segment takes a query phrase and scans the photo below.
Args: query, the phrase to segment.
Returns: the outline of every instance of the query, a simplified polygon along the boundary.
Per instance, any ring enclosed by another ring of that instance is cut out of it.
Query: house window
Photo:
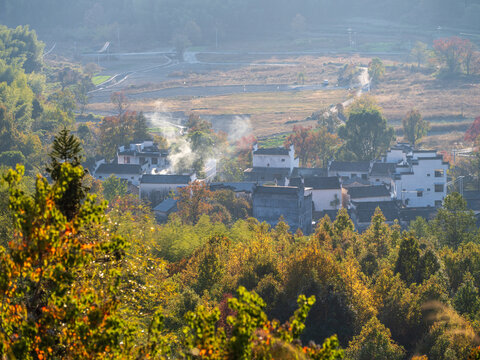
[[[435,203],[435,207],[441,207],[442,205],[442,201],[440,200],[436,200]]]
[[[427,176],[428,177],[430,177],[432,175],[428,173]]]
[[[442,184],[435,184],[435,192],[443,192],[444,190],[444,185]]]
[[[133,180],[134,178],[132,175],[131,179]]]
[[[429,188],[427,188],[427,191],[431,191],[431,189]]]
[[[381,179],[376,179],[376,182],[379,182],[380,180]]]
[[[423,197],[423,191],[417,191],[417,197]]]
[[[142,165],[145,161],[145,157],[140,157],[140,164]]]
[[[357,177],[356,176],[356,174],[355,173],[351,173],[351,178]]]
[[[157,163],[158,165],[158,158],[152,158],[151,162],[152,160],[152,164],[156,165]]]
[[[130,157],[125,157],[125,162],[126,164],[130,164]]]
[[[362,174],[361,177],[362,179],[367,180],[367,174]]]
[[[438,169],[436,170],[435,171],[435,177],[443,177],[444,175],[444,170],[442,169]]]
[[[280,160],[283,162],[285,162],[285,159],[283,158]]]

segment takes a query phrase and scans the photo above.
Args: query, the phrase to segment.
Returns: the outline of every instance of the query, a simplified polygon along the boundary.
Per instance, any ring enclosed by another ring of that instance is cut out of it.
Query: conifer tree
[[[58,182],[61,172],[62,164],[67,163],[76,168],[81,169],[83,175],[71,179],[68,183],[62,184],[66,189],[59,198],[55,199],[56,203],[62,214],[66,216],[68,220],[71,220],[79,210],[81,204],[81,200],[85,197],[89,189],[84,184],[84,178],[86,171],[81,167],[82,153],[81,141],[67,129],[63,128],[55,138],[52,145],[52,152],[49,154],[51,161],[47,167],[47,171],[53,181]]]

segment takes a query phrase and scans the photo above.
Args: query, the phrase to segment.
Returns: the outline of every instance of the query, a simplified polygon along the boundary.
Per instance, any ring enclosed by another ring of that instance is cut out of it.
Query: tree
[[[26,162],[25,156],[19,151],[6,151],[0,153],[0,165],[3,165],[8,167],[15,168],[17,164],[25,164]]]
[[[114,199],[118,197],[122,197],[126,195],[128,190],[128,186],[127,182],[119,178],[112,174],[103,182],[103,193],[106,200],[110,202],[114,200]]]
[[[373,58],[369,64],[368,67],[368,73],[373,83],[374,84],[378,84],[383,78],[385,74],[385,67],[382,61],[378,58]]]
[[[143,112],[141,112],[136,115],[135,121],[133,127],[133,141],[136,142],[142,142],[151,139],[151,135],[149,133],[148,122]]]
[[[16,236],[7,249],[0,248],[1,285],[0,292],[3,301],[0,310],[0,355],[26,359],[37,359],[47,357],[72,357],[95,358],[107,353],[109,347],[115,355],[121,348],[119,335],[123,334],[121,319],[115,314],[116,304],[113,293],[102,288],[94,289],[76,280],[83,276],[82,270],[92,259],[92,250],[109,249],[115,253],[125,244],[119,239],[109,240],[105,238],[102,243],[82,238],[79,234],[85,227],[100,221],[103,205],[96,205],[93,196],[78,200],[72,207],[78,209],[69,221],[56,206],[56,199],[64,197],[67,190],[64,184],[72,181],[78,182],[84,173],[80,166],[73,166],[69,163],[62,163],[58,171],[57,182],[51,187],[44,178],[38,177],[36,184],[36,194],[34,198],[26,195],[17,187],[24,170],[19,166],[16,171],[11,170],[5,178],[10,187],[10,205],[15,217]]]
[[[111,102],[115,107],[117,111],[118,115],[118,117],[120,117],[128,110],[129,104],[129,100],[127,96],[126,96],[124,92],[113,92],[111,95],[110,100]]]
[[[177,206],[178,210],[178,214],[184,223],[191,224],[196,224],[199,220],[202,214],[208,214],[213,208],[211,201],[213,194],[207,187],[206,183],[195,181],[188,186],[178,189],[178,201]]]
[[[465,200],[459,193],[455,192],[448,195],[447,196],[444,201],[443,207],[439,209],[437,214],[432,223],[432,230],[437,237],[440,244],[456,248],[463,242],[467,242],[473,240],[477,232],[476,219],[473,211],[468,209]]]
[[[420,68],[420,67],[427,59],[429,55],[428,50],[427,44],[423,43],[424,42],[417,41],[411,51],[411,56],[414,58],[417,63],[417,67]]]
[[[463,282],[457,291],[454,298],[454,304],[455,308],[460,314],[464,314],[474,318],[477,314],[480,309],[480,305],[479,294],[478,288],[475,286],[474,279],[471,274],[468,272],[465,273]]]
[[[348,359],[355,360],[388,360],[403,359],[405,354],[405,350],[394,342],[391,338],[390,330],[383,325],[376,317],[373,317],[362,329],[361,333],[353,338],[346,350],[346,355]]]
[[[467,67],[469,71],[471,57],[473,50],[472,44],[469,40],[458,38],[460,37],[453,36],[453,37],[434,40],[434,48],[438,55],[444,62],[447,68],[448,73],[452,74],[460,72],[461,66],[465,61],[468,57],[468,65]]]
[[[134,112],[126,111],[120,116],[111,116],[103,118],[100,124],[100,139],[99,143],[100,147],[100,153],[109,160],[115,157],[118,147],[120,146],[129,144],[135,141],[147,140],[151,138],[148,132],[148,128],[146,123],[146,119],[143,114],[141,115]]]
[[[277,321],[270,321],[264,311],[266,303],[254,292],[249,292],[243,287],[239,287],[237,299],[233,297],[228,299],[228,307],[233,313],[225,318],[230,331],[217,325],[222,315],[219,309],[208,310],[203,306],[199,306],[195,312],[189,312],[186,316],[187,326],[184,330],[185,337],[184,348],[188,351],[183,355],[188,359],[193,359],[198,357],[216,359],[225,358],[243,360],[249,359],[288,358],[299,358],[305,356],[309,359],[326,360],[339,360],[343,358],[343,352],[340,348],[336,337],[327,338],[322,346],[312,344],[302,347],[299,338],[305,327],[305,321],[310,310],[315,301],[315,297],[306,298],[303,294],[297,299],[298,308],[288,322],[281,324]]]
[[[74,91],[76,100],[80,105],[80,111],[81,111],[80,115],[83,115],[85,109],[88,104],[89,100],[89,91],[90,91],[95,87],[91,80],[91,76],[84,76],[81,80],[76,86]]]
[[[414,146],[416,145],[417,141],[421,139],[422,137],[426,135],[429,128],[429,123],[423,120],[422,116],[418,110],[414,109],[415,110],[410,110],[402,121],[403,128],[404,132],[404,137]]]
[[[465,141],[473,142],[479,138],[480,134],[480,116],[478,116],[473,122],[469,129],[466,132],[464,138]]]
[[[57,206],[68,221],[72,220],[75,215],[78,211],[80,207],[81,199],[85,198],[88,188],[84,183],[84,177],[87,172],[80,166],[82,159],[82,150],[80,140],[68,131],[65,127],[54,139],[51,153],[49,154],[51,161],[47,167],[47,171],[51,177],[55,182],[59,181],[61,173],[62,165],[66,163],[70,164],[76,169],[82,169],[82,176],[72,178],[70,182],[61,185],[66,188],[61,197],[55,199]]]
[[[312,144],[311,127],[306,127],[299,125],[294,125],[293,129],[293,133],[285,140],[285,147],[289,147],[292,143],[295,146],[296,154],[299,158],[300,162],[303,166],[306,166],[308,161],[311,157],[314,151]]]
[[[345,140],[345,149],[355,155],[358,160],[363,160],[367,161],[375,159],[389,147],[394,138],[394,132],[393,128],[387,126],[387,122],[381,113],[379,107],[373,106],[364,108],[360,110],[351,110],[346,124],[339,128],[339,137]]]
[[[409,285],[414,282],[416,282],[417,276],[418,267],[420,256],[420,252],[418,247],[418,243],[414,236],[410,235],[403,239],[401,243],[399,252],[395,267],[395,272],[400,273],[400,277]]]
[[[17,132],[14,125],[14,120],[12,114],[8,113],[6,107],[2,104],[0,104],[0,152],[8,151],[14,148],[17,136]]]

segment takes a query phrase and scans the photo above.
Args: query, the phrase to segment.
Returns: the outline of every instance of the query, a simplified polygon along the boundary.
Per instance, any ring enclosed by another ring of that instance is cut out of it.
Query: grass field
[[[95,76],[93,77],[92,78],[92,82],[95,86],[99,85],[104,82],[110,79],[112,77],[110,76]]]
[[[325,91],[274,92],[234,94],[230,95],[183,99],[164,99],[161,103],[162,111],[174,112],[179,111],[192,112],[197,114],[220,115],[226,114],[235,115],[249,114],[255,136],[263,136],[290,131],[295,123],[302,121],[314,112],[344,100],[347,95],[346,90],[335,90]],[[157,111],[159,105],[157,101],[135,102],[131,107],[132,110],[141,110],[149,112]],[[314,123],[302,122],[302,124],[308,125]]]

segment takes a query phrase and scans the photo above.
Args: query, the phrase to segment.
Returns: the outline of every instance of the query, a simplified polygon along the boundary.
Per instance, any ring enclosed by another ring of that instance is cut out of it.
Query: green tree
[[[428,48],[427,44],[423,43],[424,42],[417,41],[412,49],[410,54],[412,57],[417,63],[417,67],[420,68],[421,65],[428,59],[429,55]]]
[[[339,128],[339,137],[345,140],[345,149],[355,155],[358,160],[371,160],[375,159],[389,147],[394,138],[394,132],[393,128],[387,126],[387,122],[381,113],[379,108],[375,106],[367,106],[361,109],[357,108],[350,111],[346,124]]]
[[[427,132],[429,129],[429,123],[424,120],[418,110],[414,109],[415,110],[410,110],[402,121],[404,136],[408,141],[408,142],[414,146],[416,145],[417,141],[427,134]]]
[[[148,121],[143,112],[141,112],[136,115],[135,120],[133,127],[133,141],[136,142],[142,142],[151,139],[151,135],[149,133]]]
[[[478,288],[475,286],[474,279],[471,274],[468,272],[465,273],[463,282],[460,286],[455,295],[454,300],[454,306],[457,311],[461,314],[465,314],[473,318],[475,317],[480,309],[480,301]]]
[[[476,219],[473,211],[468,209],[466,201],[460,194],[455,192],[455,193],[448,194],[444,201],[443,207],[438,210],[438,212],[431,225],[432,230],[438,239],[440,244],[456,248],[463,242],[467,242],[473,240],[477,232]]]
[[[124,245],[120,239],[104,240],[103,244],[85,239],[78,235],[83,228],[99,221],[104,207],[95,203],[95,198],[78,199],[72,219],[68,220],[56,206],[56,199],[64,197],[67,182],[80,180],[83,176],[83,168],[63,162],[58,169],[56,183],[51,187],[44,178],[37,178],[35,197],[28,197],[17,187],[24,170],[19,166],[17,171],[11,170],[5,178],[10,187],[10,206],[15,217],[16,237],[7,249],[0,248],[1,285],[0,292],[3,300],[0,311],[0,355],[25,359],[36,359],[50,357],[93,358],[107,354],[108,348],[116,355],[121,349],[120,339],[122,335],[121,320],[115,313],[114,292],[91,288],[77,282],[77,277],[83,277],[83,267],[92,260],[92,249],[109,249],[114,252],[120,250]]]
[[[369,64],[368,67],[368,73],[370,77],[373,84],[375,85],[379,83],[384,77],[385,73],[385,67],[382,61],[378,58],[373,58]]]
[[[400,244],[400,248],[398,256],[395,267],[395,272],[399,273],[402,280],[406,281],[408,285],[416,281],[417,277],[418,266],[420,257],[420,253],[417,241],[414,236],[410,235],[404,238]]]
[[[64,184],[65,190],[59,197],[55,198],[56,203],[61,212],[66,216],[67,220],[71,221],[79,209],[81,204],[81,199],[85,198],[88,188],[84,183],[84,177],[87,171],[80,167],[82,159],[82,154],[81,142],[77,137],[70,133],[68,129],[64,128],[55,138],[52,145],[52,150],[49,155],[51,160],[47,167],[47,171],[51,177],[55,182],[59,181],[61,173],[62,165],[66,163],[70,164],[76,169],[81,169],[82,176],[73,178],[68,183]]]
[[[383,325],[376,317],[373,317],[362,329],[361,333],[353,338],[346,350],[346,358],[350,360],[388,360],[403,359],[405,354],[405,350],[391,339],[390,330]]]
[[[0,153],[0,165],[3,165],[11,168],[15,168],[17,164],[23,164],[23,166],[26,162],[25,156],[19,151],[7,151]]]
[[[222,314],[218,308],[209,311],[203,306],[199,306],[195,312],[189,312],[186,316],[187,326],[183,331],[185,335],[184,346],[186,352],[184,356],[188,359],[204,358],[217,359],[225,358],[232,359],[246,359],[297,358],[305,356],[310,359],[325,360],[343,359],[343,351],[339,346],[338,340],[334,337],[327,339],[322,346],[311,344],[302,348],[299,338],[305,327],[305,321],[310,310],[315,301],[314,297],[307,298],[302,295],[297,299],[298,308],[288,322],[281,324],[277,320],[269,321],[264,311],[266,303],[254,292],[249,292],[243,287],[238,288],[238,297],[228,299],[228,307],[234,314],[227,316],[226,322],[229,327],[228,333],[224,327],[216,326]]]
[[[112,174],[103,182],[103,193],[106,200],[110,202],[114,200],[114,199],[118,197],[122,197],[126,195],[128,190],[128,186],[127,182],[119,178]]]

